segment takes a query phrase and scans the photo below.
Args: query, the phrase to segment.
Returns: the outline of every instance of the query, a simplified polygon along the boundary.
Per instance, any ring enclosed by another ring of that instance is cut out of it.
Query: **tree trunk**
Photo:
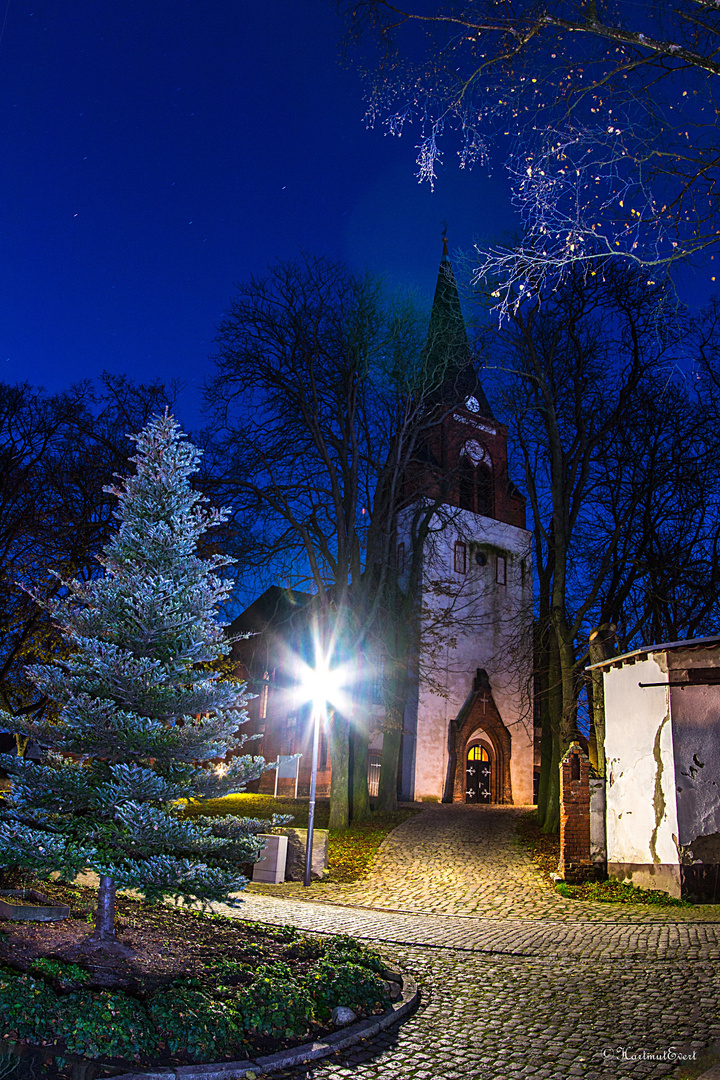
[[[329,830],[347,829],[349,823],[349,723],[345,717],[336,712],[330,725],[332,770],[331,775]]]
[[[591,671],[592,691],[591,732],[594,736],[596,755],[595,767],[600,776],[605,776],[605,750],[604,746],[605,728],[604,685],[602,671]],[[591,632],[589,639],[589,654],[590,664],[599,663],[614,655],[616,651],[615,639],[616,627],[612,624],[605,623]]]
[[[555,611],[555,630],[557,641],[557,650],[562,698],[562,709],[559,729],[563,752],[578,735],[577,719],[576,659],[574,645],[564,613]]]
[[[397,810],[397,792],[405,709],[408,693],[408,656],[412,634],[411,628],[417,615],[412,608],[412,599],[409,590],[398,605],[395,616],[386,639],[387,661],[387,673],[384,698],[385,710],[377,809],[381,813],[391,813]]]
[[[369,820],[373,814],[370,805],[367,771],[369,736],[367,724],[363,721],[353,726],[351,733],[352,764],[350,796],[350,815],[352,822],[359,822]]]
[[[376,809],[379,814],[390,814],[397,810],[397,798],[398,772],[402,734],[401,722],[384,729],[377,805]]]
[[[24,736],[19,733],[15,733],[14,735],[17,751],[17,756],[20,758],[25,758],[30,740],[29,736]]]
[[[552,748],[551,761],[548,779],[548,788],[546,812],[542,828],[544,834],[559,833],[560,817],[560,799],[559,764],[562,757],[560,733],[552,732]]]
[[[589,720],[588,749],[588,756],[591,767],[597,771],[598,765],[597,737],[594,717],[595,697],[595,689],[592,674],[586,684],[586,695],[588,704]]]
[[[98,893],[98,902],[95,920],[95,928],[91,937],[92,941],[105,942],[117,942],[114,923],[116,887],[114,880],[107,876],[101,876]]]
[[[561,731],[563,708],[563,693],[560,652],[554,630],[551,626],[549,635],[548,648],[546,711],[549,737],[544,740],[545,744],[549,743],[548,764],[546,772],[546,785],[542,819],[542,828],[544,833],[554,833],[559,831],[559,762],[561,758]]]
[[[545,706],[542,711],[541,746],[541,761],[537,803],[537,814],[539,825],[543,825],[547,811],[550,786],[550,775],[552,760],[552,731],[549,712]]]

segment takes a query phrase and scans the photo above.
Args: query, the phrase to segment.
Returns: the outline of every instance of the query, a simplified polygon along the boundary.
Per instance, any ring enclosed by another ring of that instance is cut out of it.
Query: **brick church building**
[[[430,402],[431,420],[420,451],[405,478],[404,509],[398,520],[397,557],[400,584],[411,546],[411,520],[419,502],[437,507],[436,522],[422,548],[419,594],[416,598],[418,648],[411,660],[410,690],[405,708],[398,792],[400,799],[532,804],[535,755],[532,709],[532,589],[531,536],[525,527],[525,499],[507,475],[507,428],[494,417],[473,365],[456,283],[445,244],[430,319],[426,358],[428,367],[445,373]],[[250,704],[248,729],[263,735],[257,751],[269,759],[301,752],[298,791],[308,791],[310,764],[309,713],[292,700],[292,674],[282,662],[288,646],[301,654],[309,651],[308,636],[313,599],[309,594],[273,587],[256,600],[231,626],[230,633],[252,632],[253,636],[235,646],[240,669],[257,695]],[[376,787],[382,741],[380,689],[369,697],[370,725],[379,727],[371,742],[368,766],[371,795]],[[331,772],[327,733],[322,733],[317,793],[328,792]],[[275,773],[261,777],[260,791],[274,790]],[[296,782],[282,779],[277,793],[291,794]],[[376,678],[382,680],[382,657],[377,657]]]

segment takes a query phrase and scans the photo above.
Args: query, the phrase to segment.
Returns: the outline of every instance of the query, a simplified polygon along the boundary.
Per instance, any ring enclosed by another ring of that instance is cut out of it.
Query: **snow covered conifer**
[[[133,887],[152,900],[172,896],[180,899],[225,900],[245,883],[240,864],[256,860],[261,844],[257,836],[269,823],[233,817],[183,819],[180,801],[236,792],[265,769],[263,759],[238,755],[222,761],[246,741],[235,733],[246,719],[244,685],[220,677],[207,666],[230,651],[216,612],[231,588],[217,573],[229,560],[221,556],[201,557],[197,543],[208,529],[226,520],[226,514],[213,508],[190,486],[201,452],[187,441],[167,411],[134,438],[136,474],[107,489],[118,497],[119,530],[104,550],[103,575],[92,581],[67,583],[66,595],[48,608],[67,640],[67,659],[27,669],[35,685],[58,706],[57,715],[32,722],[25,717],[10,719],[10,726],[31,736],[44,749],[40,763],[1,754],[0,763],[11,776],[11,789],[0,805],[0,863],[22,866],[43,877],[58,869],[66,879],[85,867],[98,872],[100,885],[93,940],[106,947],[115,941],[114,916],[116,887]]]

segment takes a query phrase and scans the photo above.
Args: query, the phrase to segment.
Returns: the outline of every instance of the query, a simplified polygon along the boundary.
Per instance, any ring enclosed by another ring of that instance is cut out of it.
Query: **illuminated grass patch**
[[[331,883],[351,883],[365,876],[381,843],[391,831],[419,811],[407,808],[388,815],[375,815],[370,821],[354,824],[345,830],[331,832],[329,836],[329,876],[324,880]],[[244,793],[189,806],[185,812],[190,816],[201,814],[216,816],[234,814],[245,817],[270,818],[272,814],[292,814],[292,827],[307,828],[308,801]],[[315,828],[327,829],[329,818],[329,799],[316,801]]]

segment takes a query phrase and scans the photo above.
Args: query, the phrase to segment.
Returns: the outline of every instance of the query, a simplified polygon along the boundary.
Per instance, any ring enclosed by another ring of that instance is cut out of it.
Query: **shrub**
[[[351,963],[366,968],[380,975],[384,974],[385,964],[381,957],[374,951],[355,939],[346,935],[339,935],[325,942],[322,949],[322,958],[333,964]]]
[[[378,1006],[387,1007],[390,1003],[385,982],[374,972],[356,963],[337,962],[325,957],[315,965],[305,978],[305,986],[315,1005],[316,1014],[320,1020],[327,1020],[335,1006],[347,1006],[357,1013],[363,1014],[371,1012]]]
[[[324,943],[315,938],[300,937],[285,950],[283,955],[289,960],[317,960],[324,954]]]
[[[250,988],[238,992],[235,1003],[246,1030],[250,1033],[283,1037],[303,1037],[314,1021],[313,1002],[305,986],[294,981],[288,966],[283,963],[260,968]]]
[[[228,1002],[221,1003],[200,989],[190,986],[176,986],[159,990],[147,1001],[147,1011],[158,1038],[164,1042],[171,1053],[187,1053],[195,1062],[206,1062],[216,1060],[233,1047],[242,1042],[244,1032],[240,1019]]]
[[[58,1018],[55,1034],[63,1039],[68,1051],[88,1058],[107,1057],[119,1057],[131,1059],[142,1053],[152,1053],[157,1047],[157,1041],[145,1011],[139,1003],[122,992],[103,991],[72,993],[58,999]]]
[[[19,1039],[35,1042],[45,1041],[53,1038],[57,1000],[56,995],[44,981],[33,978],[29,975],[16,973],[7,969],[0,969],[0,1023],[2,1027],[0,1034],[5,1035],[11,1032],[16,1032]]]

